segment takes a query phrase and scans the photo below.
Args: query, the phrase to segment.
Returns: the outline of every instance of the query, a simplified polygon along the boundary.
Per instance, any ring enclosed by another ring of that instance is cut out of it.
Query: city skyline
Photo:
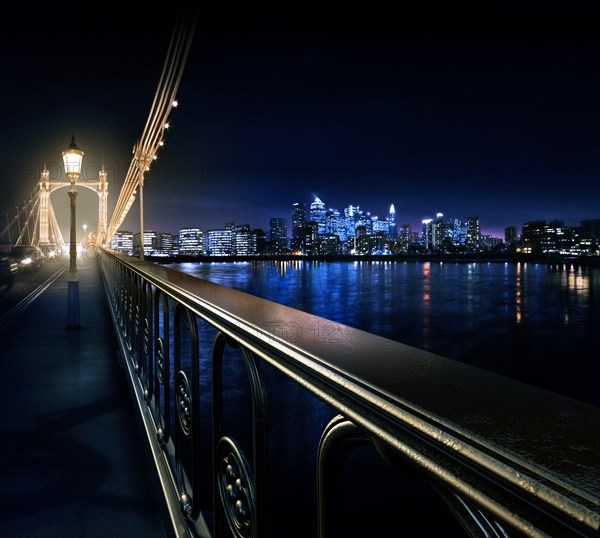
[[[181,229],[191,228],[198,228],[203,231],[223,229],[227,223],[234,223],[238,225],[247,225],[252,229],[263,229],[266,233],[269,229],[269,220],[273,218],[282,218],[287,220],[288,239],[292,237],[293,206],[299,203],[305,204],[308,214],[311,202],[300,200],[290,204],[287,213],[275,215],[265,215],[259,220],[264,224],[262,225],[236,218],[236,215],[222,216],[214,220],[214,225],[208,226],[199,221],[190,223],[177,229],[163,229],[145,227],[145,231],[152,231],[168,233],[177,235]],[[584,220],[590,220],[584,218],[576,219],[572,222],[568,222],[563,218],[550,218],[538,217],[516,224],[508,224],[500,230],[493,230],[497,233],[488,233],[485,223],[481,221],[481,234],[503,240],[506,228],[514,227],[518,234],[524,226],[531,222],[542,221],[550,222],[557,221],[564,222],[565,226],[576,227]],[[409,225],[413,232],[421,232],[423,222],[434,220],[441,215],[444,221],[451,219],[458,219],[465,223],[471,217],[480,217],[476,210],[473,215],[458,215],[446,213],[442,211],[432,211],[416,223],[404,222],[399,214],[395,211],[397,228],[403,225]],[[333,210],[342,211],[351,206],[360,211],[370,218],[375,217],[381,220],[387,218],[389,211],[389,207],[396,205],[392,203],[387,206],[388,211],[376,213],[361,205],[348,204],[346,207],[325,205],[326,210]],[[120,231],[133,231],[138,222],[134,221],[131,229],[121,225]],[[322,200],[317,196],[307,199],[314,201],[315,197]]]
[[[269,216],[288,216],[290,200],[308,201],[315,193],[330,207],[358,203],[373,214],[381,214],[393,202],[399,221],[417,227],[423,218],[433,217],[437,211],[462,218],[475,214],[481,218],[482,231],[501,237],[504,227],[539,219],[564,221],[569,225],[600,216],[599,148],[600,86],[598,39],[554,26],[478,31],[463,25],[424,27],[422,19],[407,13],[403,26],[395,28],[373,13],[361,27],[357,13],[347,25],[330,24],[334,19],[326,14],[319,23],[307,13],[295,23],[284,17],[255,15],[239,22],[217,17],[200,17],[165,145],[147,178],[145,193],[145,227],[173,231],[197,223],[207,229],[222,226],[222,215],[266,229]],[[34,17],[22,13],[2,37],[2,68],[11,84],[3,87],[5,134],[0,152],[0,217],[7,215],[35,189],[44,162],[57,178],[61,173],[60,155],[73,131],[84,152],[84,177],[93,178],[104,161],[109,175],[109,213],[113,208],[131,157],[131,149],[145,122],[166,53],[174,16],[145,15],[138,25],[131,25],[128,16],[117,18],[104,14],[80,20],[86,39],[76,40],[55,30],[56,14],[50,9]],[[80,188],[78,222],[95,225],[94,195]],[[62,228],[67,229],[67,197],[63,190],[52,196]],[[137,201],[122,227],[139,231],[139,207]],[[60,61],[65,50],[74,55],[68,77]]]
[[[270,217],[268,229],[254,228],[249,224],[230,221],[217,228],[203,229],[197,226],[183,228],[175,233],[146,229],[143,234],[144,249],[147,256],[218,256],[293,255],[333,257],[343,255],[435,255],[496,254],[508,255],[519,254],[575,256],[597,256],[600,233],[600,219],[582,220],[579,226],[570,226],[559,220],[537,220],[524,223],[520,230],[512,226],[506,227],[502,239],[482,232],[480,220],[476,215],[463,220],[437,213],[435,218],[423,219],[421,228],[413,230],[410,224],[397,224],[394,204],[390,206],[386,219],[369,215],[353,205],[342,210],[325,209],[325,205],[317,196],[309,206],[299,202],[293,203],[289,229],[287,217]],[[119,228],[111,239],[109,247],[131,255],[140,255],[141,233]]]

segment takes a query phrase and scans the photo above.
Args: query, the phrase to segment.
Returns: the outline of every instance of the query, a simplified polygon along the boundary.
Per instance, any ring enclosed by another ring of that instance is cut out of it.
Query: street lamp
[[[86,235],[87,229],[87,224],[83,224],[83,232],[82,247],[84,247],[86,245],[87,241]]]
[[[70,201],[70,258],[68,288],[68,300],[67,329],[81,329],[80,320],[79,295],[79,283],[76,258],[77,254],[76,245],[76,202],[77,192],[75,189],[75,185],[80,174],[82,161],[84,153],[76,145],[74,136],[71,136],[70,146],[62,152],[63,160],[66,174],[71,184],[68,194]]]

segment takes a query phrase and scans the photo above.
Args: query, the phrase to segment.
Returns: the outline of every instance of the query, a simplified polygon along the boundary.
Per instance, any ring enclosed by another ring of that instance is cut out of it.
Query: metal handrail
[[[198,434],[200,416],[212,420],[212,467],[213,532],[220,536],[226,524],[233,536],[265,536],[269,460],[267,456],[268,432],[265,426],[268,406],[261,368],[270,366],[339,413],[323,431],[318,449],[318,527],[321,536],[335,535],[339,473],[331,472],[332,462],[341,462],[356,445],[369,444],[392,466],[403,469],[408,463],[430,482],[467,533],[476,536],[597,536],[600,523],[600,409],[445,358],[160,266],[102,249],[101,260],[105,284],[122,349],[177,534],[195,536],[211,535],[198,499],[204,494],[198,456],[201,440]],[[235,348],[242,358],[252,396],[252,440],[249,459],[237,439],[225,436],[221,424],[224,414],[222,401],[223,355],[225,348]],[[212,350],[212,411],[199,409],[201,379],[207,382],[198,367],[199,323],[211,326],[216,333]]]

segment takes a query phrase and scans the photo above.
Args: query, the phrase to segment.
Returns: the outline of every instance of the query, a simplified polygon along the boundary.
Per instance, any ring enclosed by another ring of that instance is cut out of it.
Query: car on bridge
[[[39,268],[42,264],[44,259],[44,256],[40,248],[34,245],[18,245],[13,248],[10,254],[10,256],[18,266],[20,270],[30,270]]]
[[[17,264],[11,259],[7,256],[3,255],[0,258],[0,287],[5,285],[9,288],[13,285],[14,275],[17,272],[18,268]]]
[[[56,244],[52,243],[39,243],[39,247],[45,259],[54,259],[60,255],[60,248]]]

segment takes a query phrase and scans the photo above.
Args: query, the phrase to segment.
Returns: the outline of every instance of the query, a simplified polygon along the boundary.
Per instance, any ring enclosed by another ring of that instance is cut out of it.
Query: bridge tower
[[[97,243],[104,246],[106,244],[107,236],[107,207],[108,189],[107,174],[103,164],[99,174],[99,179],[97,189],[99,200],[99,211],[97,235],[96,239]]]
[[[39,220],[38,224],[39,234],[39,243],[49,243],[49,232],[50,210],[49,206],[50,202],[50,189],[49,172],[45,164],[41,173],[39,187]]]

